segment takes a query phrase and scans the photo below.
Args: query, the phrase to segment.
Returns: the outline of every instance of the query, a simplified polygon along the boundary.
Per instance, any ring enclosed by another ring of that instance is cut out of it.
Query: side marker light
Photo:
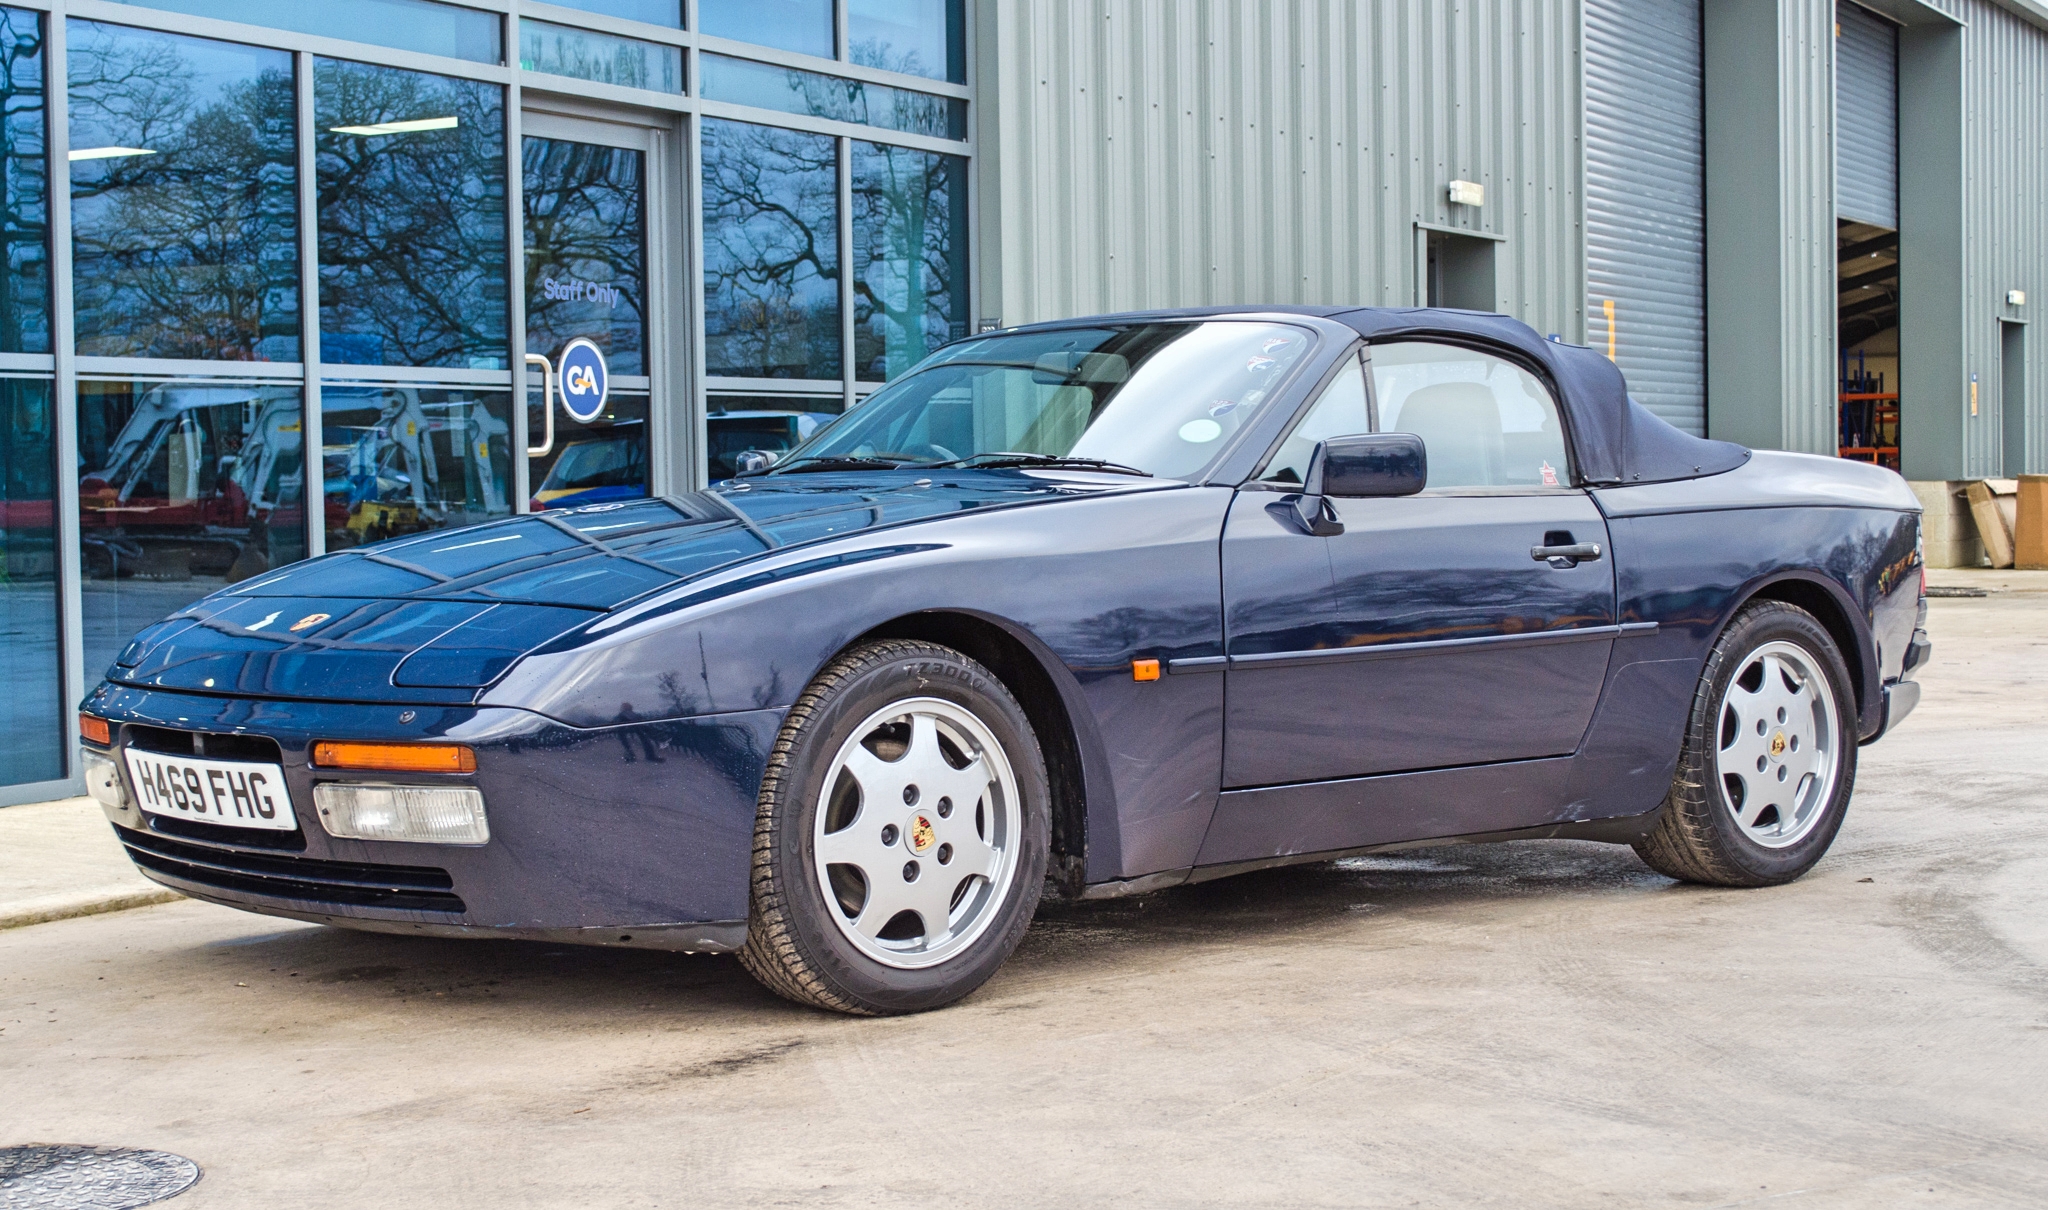
[[[1132,676],[1134,681],[1144,682],[1157,681],[1161,674],[1161,665],[1158,659],[1141,659],[1132,661]]]

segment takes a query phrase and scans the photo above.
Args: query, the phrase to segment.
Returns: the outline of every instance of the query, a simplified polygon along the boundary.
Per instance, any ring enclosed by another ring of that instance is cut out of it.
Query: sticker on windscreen
[[[1203,444],[1217,439],[1223,432],[1222,426],[1212,419],[1197,419],[1184,424],[1177,433],[1182,440],[1194,444]]]

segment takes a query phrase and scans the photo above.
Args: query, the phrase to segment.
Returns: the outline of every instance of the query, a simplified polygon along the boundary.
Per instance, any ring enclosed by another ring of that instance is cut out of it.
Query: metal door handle
[[[526,452],[529,457],[544,457],[551,453],[555,438],[555,429],[553,417],[556,391],[554,366],[547,357],[529,352],[525,357],[525,363],[529,366],[537,364],[543,369],[543,393],[544,437],[541,445],[527,447]]]
[[[1529,549],[1532,560],[1542,562],[1555,560],[1566,561],[1571,564],[1583,561],[1596,561],[1602,557],[1602,547],[1595,543],[1576,543],[1565,545],[1535,546]]]

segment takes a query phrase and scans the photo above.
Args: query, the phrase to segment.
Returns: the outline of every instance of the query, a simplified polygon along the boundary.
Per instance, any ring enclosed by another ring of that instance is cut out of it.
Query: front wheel
[[[1729,624],[1707,660],[1696,695],[1672,789],[1657,828],[1634,848],[1647,865],[1675,879],[1714,885],[1752,887],[1787,883],[1806,873],[1828,850],[1844,818],[1856,772],[1855,716],[1846,664],[1831,636],[1812,615],[1789,604],[1767,600],[1745,608]]]
[[[827,665],[793,706],[775,745],[760,795],[753,855],[752,906],[742,965],[768,988],[799,1003],[865,1016],[939,1008],[968,994],[992,976],[1019,942],[1039,899],[1049,845],[1048,791],[1041,750],[1022,707],[987,669],[958,651],[928,643],[894,640],[856,647]]]

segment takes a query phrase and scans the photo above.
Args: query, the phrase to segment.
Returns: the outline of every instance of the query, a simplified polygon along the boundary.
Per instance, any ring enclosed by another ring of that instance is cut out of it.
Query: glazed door
[[[529,510],[571,507],[646,496],[657,482],[662,417],[651,406],[667,370],[655,335],[666,330],[655,259],[650,256],[650,230],[662,204],[664,131],[628,122],[605,122],[530,111],[522,114],[522,207],[524,238],[528,450],[526,500]],[[546,359],[550,373],[543,375],[537,359]]]

